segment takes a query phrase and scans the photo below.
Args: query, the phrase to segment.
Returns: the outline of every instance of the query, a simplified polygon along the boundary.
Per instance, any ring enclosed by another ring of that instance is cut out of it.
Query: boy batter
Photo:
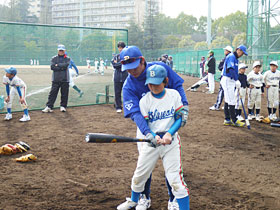
[[[257,122],[261,120],[260,116],[261,102],[261,97],[264,91],[263,87],[264,81],[263,75],[260,73],[261,65],[260,61],[255,61],[253,64],[253,70],[249,73],[247,77],[247,81],[249,85],[248,96],[248,110],[249,114],[248,116],[248,120],[252,120],[252,119],[256,118]],[[255,106],[256,112],[256,116],[254,116],[253,109],[254,105]]]
[[[151,133],[150,129],[140,111],[139,104],[140,99],[150,90],[146,84],[145,86],[146,76],[146,72],[149,67],[155,65],[161,65],[166,69],[169,80],[167,86],[168,88],[172,89],[176,89],[179,93],[181,97],[184,108],[180,113],[183,117],[181,126],[184,126],[186,124],[188,113],[188,104],[186,96],[183,88],[183,84],[184,80],[178,75],[168,66],[162,62],[151,62],[147,63],[141,52],[138,47],[134,46],[128,46],[123,49],[120,54],[120,58],[122,66],[122,71],[128,71],[129,75],[124,83],[123,92],[124,111],[124,115],[126,118],[130,118],[136,123],[137,127],[137,138],[145,138],[149,139],[154,140],[154,137]],[[151,176],[146,183],[145,188],[136,208],[136,210],[147,210],[151,205],[150,192]],[[168,209],[170,210],[175,208],[178,204],[171,191],[171,188],[168,182],[166,180],[169,191],[169,196]],[[142,145],[141,143],[138,143],[138,150],[141,151]]]
[[[6,73],[3,78],[3,82],[6,87],[7,98],[5,100],[7,104],[7,113],[4,119],[8,121],[12,119],[12,115],[11,111],[12,105],[13,100],[17,93],[18,93],[20,99],[20,103],[23,110],[24,110],[24,114],[22,118],[19,120],[22,122],[31,121],[30,117],[28,113],[27,104],[25,99],[26,95],[26,85],[23,81],[23,80],[16,76],[17,72],[16,68],[12,67],[5,69]],[[11,85],[11,90],[10,88]]]
[[[127,210],[136,206],[138,202],[141,193],[144,189],[146,181],[148,180],[159,158],[162,159],[165,172],[167,178],[172,187],[172,190],[179,205],[180,210],[189,210],[189,194],[188,189],[184,181],[180,159],[181,161],[181,147],[180,138],[177,132],[181,126],[182,118],[178,114],[183,107],[180,94],[176,90],[164,88],[168,82],[167,72],[165,68],[159,65],[153,65],[148,68],[146,74],[146,84],[150,90],[140,101],[140,109],[141,113],[147,121],[152,134],[157,141],[152,142],[152,146],[148,143],[144,143],[139,155],[137,166],[132,179],[132,183],[131,187],[132,191],[131,198],[127,198],[127,201],[117,207],[118,210]]]
[[[280,72],[278,69],[277,71],[278,65],[279,64],[275,61],[271,61],[270,64],[270,70],[265,72],[264,75],[264,80],[267,90],[267,104],[269,116],[270,121],[271,120],[275,120],[277,119],[276,112],[279,102],[279,88],[280,76]]]

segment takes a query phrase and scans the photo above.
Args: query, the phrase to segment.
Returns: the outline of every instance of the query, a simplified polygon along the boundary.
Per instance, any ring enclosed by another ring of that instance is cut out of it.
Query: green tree
[[[128,37],[128,45],[133,45],[138,46],[141,50],[144,46],[143,37],[143,32],[142,28],[133,21],[130,21],[129,23],[128,32],[129,36]]]
[[[164,41],[164,48],[177,48],[178,46],[179,41],[180,43],[180,39],[177,37],[173,35],[170,35],[166,37]]]
[[[228,45],[232,45],[231,44],[230,40],[224,37],[220,36],[221,37],[218,37],[214,40],[213,41],[211,44],[211,48],[222,48]]]
[[[197,24],[197,32],[202,34],[206,34],[207,26],[207,17],[205,16],[201,16],[198,21]]]
[[[11,17],[10,13],[11,11],[10,7],[4,5],[0,5],[0,20],[3,21],[9,21],[10,19],[10,15]]]
[[[28,19],[30,3],[29,0],[11,0],[10,3],[10,15],[9,19],[10,21],[19,22],[28,22]]]
[[[147,50],[153,50],[158,49],[160,48],[162,43],[162,39],[160,35],[160,30],[159,30],[161,26],[159,25],[157,16],[159,15],[157,5],[158,7],[158,3],[150,0],[151,1],[147,1],[146,9],[146,13],[144,23],[144,34],[143,39],[145,44],[144,44],[143,48]]]
[[[239,34],[238,34],[235,36],[233,41],[232,44],[234,48],[238,47],[239,45],[247,43],[246,42],[246,33],[241,33]]]
[[[235,13],[231,13],[233,14],[228,15],[222,19],[218,18],[219,23],[214,26],[215,28],[217,25],[217,33],[220,37],[221,36],[227,37],[231,43],[236,35],[237,34],[242,33],[246,33],[247,21],[246,14],[242,12],[238,11]]]
[[[187,15],[182,12],[183,13],[180,13],[176,19],[177,19],[177,25],[178,33],[182,35],[188,35],[192,34],[195,30],[195,28],[197,24],[197,18],[191,15]]]
[[[28,56],[30,57],[28,58],[36,58],[38,55],[39,50],[35,41],[24,41],[25,51],[25,55]]]
[[[192,49],[194,47],[195,43],[192,39],[190,35],[186,35],[188,36],[184,36],[180,39],[182,40],[178,43],[178,47],[181,48],[188,48]]]
[[[205,41],[203,42],[197,42],[194,47],[194,50],[197,50],[195,51],[200,50],[207,50],[208,49],[208,45]]]

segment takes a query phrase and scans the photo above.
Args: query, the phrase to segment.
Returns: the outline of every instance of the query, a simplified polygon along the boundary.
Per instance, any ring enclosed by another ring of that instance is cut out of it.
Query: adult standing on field
[[[115,101],[115,106],[117,114],[122,112],[122,91],[123,85],[128,75],[128,72],[126,71],[122,71],[121,68],[122,65],[120,61],[120,54],[119,54],[118,54],[114,56],[111,62],[113,66],[114,70],[114,83]],[[117,46],[119,51],[119,53],[122,53],[121,52],[125,47],[126,46],[124,42],[120,41]]]
[[[246,51],[247,49],[244,45],[240,45],[234,52],[229,54],[226,58],[222,75],[221,84],[224,91],[225,102],[224,109],[225,116],[224,125],[232,125],[238,127],[243,127],[245,124],[237,119],[235,111],[235,106],[236,102],[235,97],[235,88],[238,89],[241,87],[241,83],[238,79],[238,59],[244,55],[248,55]]]
[[[44,112],[53,112],[53,107],[56,100],[56,98],[60,88],[61,94],[60,112],[66,112],[67,102],[68,104],[69,86],[69,74],[68,67],[70,63],[70,59],[65,53],[65,46],[63,45],[58,45],[58,55],[54,56],[51,60],[51,70],[53,71],[52,76],[52,83],[51,90],[48,97],[48,101],[46,105],[46,108],[41,111]]]
[[[216,68],[216,61],[214,55],[214,51],[210,50],[209,53],[208,61],[207,63],[208,71],[208,75],[209,91],[206,93],[211,94],[213,94],[215,89],[215,80],[214,76],[215,78]]]
[[[221,82],[220,85],[218,93],[216,103],[212,106],[208,108],[211,110],[219,110],[220,107],[222,103],[224,96],[224,91],[222,87]],[[223,69],[224,63],[226,58],[233,50],[231,46],[228,46],[224,48],[224,53],[225,57],[221,60],[219,64],[218,68],[221,72]],[[222,72],[221,74],[220,81],[222,77]]]
[[[124,48],[120,54],[120,56],[122,67],[122,71],[128,71],[129,75],[127,78],[123,88],[124,114],[125,118],[130,118],[136,123],[137,127],[137,138],[144,138],[149,139],[154,143],[155,138],[147,123],[145,119],[142,115],[140,111],[139,104],[140,99],[150,90],[146,84],[145,86],[146,76],[146,72],[149,67],[154,65],[158,65],[162,66],[166,69],[169,80],[166,88],[174,89],[178,91],[181,97],[182,104],[184,105],[183,109],[179,113],[182,117],[182,122],[181,126],[184,126],[186,124],[188,113],[188,104],[186,96],[183,88],[183,84],[184,80],[178,75],[167,65],[165,63],[156,61],[147,63],[141,52],[138,47],[134,46],[129,46]],[[146,183],[139,201],[137,207],[136,205],[136,210],[145,210],[149,208],[151,204],[150,193],[151,176],[146,182]],[[169,184],[167,178],[166,180],[169,191],[169,196],[168,209],[174,209],[178,204],[172,192]],[[141,151],[145,143],[138,143],[138,150]]]

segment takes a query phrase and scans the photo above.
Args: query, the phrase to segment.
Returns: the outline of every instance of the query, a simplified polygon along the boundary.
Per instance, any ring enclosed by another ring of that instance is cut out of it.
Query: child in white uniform
[[[140,109],[141,113],[147,121],[154,137],[151,143],[143,143],[139,156],[137,166],[132,179],[131,187],[132,191],[131,198],[127,198],[127,201],[121,204],[116,208],[119,210],[127,210],[135,207],[144,188],[146,182],[150,176],[159,158],[161,158],[168,181],[172,187],[172,191],[179,205],[180,210],[189,210],[189,192],[183,177],[181,165],[181,143],[180,138],[177,132],[180,127],[182,119],[178,114],[183,107],[180,94],[176,90],[164,88],[168,82],[167,73],[164,67],[157,65],[153,65],[147,69],[146,83],[150,90],[140,101]]]
[[[260,72],[261,66],[260,61],[255,61],[253,64],[253,70],[248,74],[247,79],[248,84],[249,82],[248,97],[248,113],[249,111],[248,119],[251,120],[255,118],[256,118],[257,122],[261,120],[260,116],[261,102],[261,95],[262,97],[264,91],[263,88],[264,79],[262,74]],[[256,112],[256,116],[254,116],[253,110],[254,104],[255,106]]]
[[[280,72],[278,69],[277,71],[278,65],[279,64],[275,61],[271,61],[273,62],[270,62],[270,70],[265,72],[264,76],[264,80],[267,90],[267,104],[269,116],[270,121],[271,120],[275,120],[277,119],[276,112],[279,102],[279,86],[280,76]]]
[[[4,85],[6,85],[6,90],[7,96],[5,100],[7,104],[7,113],[4,119],[4,120],[8,121],[12,119],[12,112],[11,114],[12,103],[14,98],[17,94],[18,93],[21,106],[24,111],[24,115],[23,116],[20,120],[22,122],[30,121],[30,117],[28,113],[27,104],[25,99],[26,95],[26,89],[27,89],[26,85],[23,81],[23,80],[16,76],[17,72],[16,68],[12,67],[9,68],[4,70],[6,71],[6,75],[4,75],[3,80]]]

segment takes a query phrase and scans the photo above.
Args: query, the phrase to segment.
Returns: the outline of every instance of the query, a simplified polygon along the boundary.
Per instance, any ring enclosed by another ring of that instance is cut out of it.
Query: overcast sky
[[[181,12],[183,12],[189,15],[192,15],[198,18],[201,16],[207,16],[208,12],[208,0],[163,0],[163,13],[167,15],[167,16],[176,17]],[[212,0],[212,18],[215,19],[225,16],[231,13],[233,13],[239,10],[240,11],[247,13],[247,0]]]

